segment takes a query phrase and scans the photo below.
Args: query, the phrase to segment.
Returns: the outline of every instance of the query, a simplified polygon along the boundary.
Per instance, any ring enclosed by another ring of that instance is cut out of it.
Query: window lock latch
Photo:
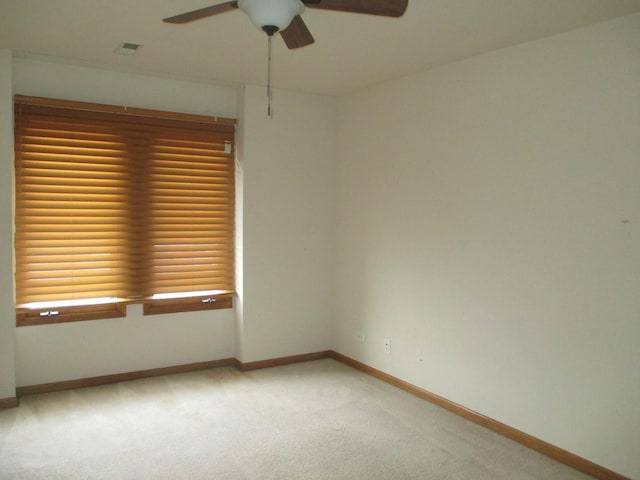
[[[216,301],[216,299],[209,297],[210,298],[203,299],[202,298],[201,303],[208,304],[215,303]]]
[[[41,317],[50,317],[59,315],[59,312],[57,311],[48,311],[44,312],[40,312],[39,315]]]

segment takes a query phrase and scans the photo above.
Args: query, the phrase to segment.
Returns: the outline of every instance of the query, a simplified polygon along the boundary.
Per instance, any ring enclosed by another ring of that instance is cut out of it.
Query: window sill
[[[17,327],[64,323],[82,321],[126,317],[126,303],[111,303],[106,304],[84,306],[62,307],[54,309],[30,309],[18,308],[16,312]]]
[[[36,309],[16,308],[16,327],[45,325],[52,324],[126,317],[126,308],[128,304],[143,303],[143,315],[167,314],[185,312],[233,308],[233,293],[225,293],[217,295],[158,300],[144,299],[136,301],[126,301],[96,305],[59,307],[54,309]]]
[[[233,308],[233,293],[224,294],[200,297],[194,297],[160,300],[156,300],[149,302],[143,302],[143,315],[149,315],[207,310],[222,309]]]

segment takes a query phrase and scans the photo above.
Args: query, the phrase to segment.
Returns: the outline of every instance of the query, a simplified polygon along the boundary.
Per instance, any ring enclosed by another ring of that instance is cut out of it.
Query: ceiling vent
[[[130,42],[124,42],[118,46],[114,51],[114,52],[118,54],[131,56],[135,54],[142,45]]]

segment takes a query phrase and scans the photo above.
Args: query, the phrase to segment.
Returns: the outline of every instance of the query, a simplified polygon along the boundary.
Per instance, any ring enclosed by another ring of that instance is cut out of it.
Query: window
[[[15,103],[16,197],[15,219],[16,301],[18,326],[121,316],[127,303],[144,303],[145,314],[230,307],[233,291],[234,237],[234,120],[17,96]]]

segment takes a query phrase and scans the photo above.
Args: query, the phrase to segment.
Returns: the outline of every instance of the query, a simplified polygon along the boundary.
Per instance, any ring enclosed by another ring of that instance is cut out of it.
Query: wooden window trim
[[[137,304],[143,304],[143,315],[166,314],[210,310],[229,309],[233,308],[233,292],[214,295],[186,297],[173,299],[147,299],[140,301],[124,301],[105,304],[78,306],[68,306],[34,309],[16,308],[16,323],[17,327],[45,325],[127,317],[126,309],[128,305]]]
[[[141,116],[188,121],[203,123],[210,123],[229,126],[233,126],[237,123],[236,119],[222,117],[182,113],[122,106],[110,105],[57,99],[53,99],[41,97],[20,95],[14,95],[14,103],[58,107],[99,112],[116,113]]]
[[[113,303],[98,305],[76,306],[70,306],[51,308],[33,309],[17,308],[16,313],[17,327],[44,325],[82,321],[126,317],[126,304],[124,303]]]
[[[233,293],[226,293],[224,294],[206,296],[190,297],[176,299],[156,300],[148,302],[143,302],[143,315],[149,315],[197,311],[221,309],[228,309],[233,307]]]

